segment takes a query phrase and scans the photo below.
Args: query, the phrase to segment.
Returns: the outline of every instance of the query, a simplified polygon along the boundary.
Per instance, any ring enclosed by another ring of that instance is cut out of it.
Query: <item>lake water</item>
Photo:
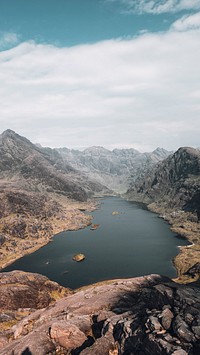
[[[101,200],[101,208],[91,213],[94,217],[93,223],[97,223],[101,226],[96,230],[90,230],[90,227],[77,231],[60,233],[53,237],[53,241],[39,250],[18,260],[3,271],[9,271],[18,269],[21,270],[40,273],[66,287],[75,288],[92,283],[108,279],[134,277],[154,273],[172,277],[176,277],[176,271],[172,263],[172,259],[178,252],[178,245],[186,245],[187,241],[177,236],[171,232],[168,224],[154,213],[148,211],[138,204],[127,201],[119,197],[110,197]],[[78,253],[83,253],[86,257],[84,261],[80,262],[76,262],[72,260],[73,255]],[[118,215],[112,215],[113,210],[120,212]]]

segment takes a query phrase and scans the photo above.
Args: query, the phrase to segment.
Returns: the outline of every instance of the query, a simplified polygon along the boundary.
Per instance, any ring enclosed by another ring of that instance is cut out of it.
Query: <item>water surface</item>
[[[92,283],[108,279],[140,276],[152,273],[157,273],[171,277],[176,277],[176,271],[172,263],[172,259],[178,252],[178,245],[186,245],[187,241],[178,237],[177,235],[171,232],[168,224],[154,213],[148,211],[138,204],[124,200],[119,197],[111,197],[101,200],[101,208],[91,213],[94,217],[93,223],[97,223],[101,225],[97,230],[91,231],[90,227],[77,231],[60,233],[55,236],[52,242],[37,251],[18,260],[3,271],[9,271],[18,269],[31,272],[38,272],[66,287],[75,288]],[[87,257],[83,262],[76,262],[72,260],[73,254],[82,253]],[[120,212],[118,215],[112,215],[113,210]]]

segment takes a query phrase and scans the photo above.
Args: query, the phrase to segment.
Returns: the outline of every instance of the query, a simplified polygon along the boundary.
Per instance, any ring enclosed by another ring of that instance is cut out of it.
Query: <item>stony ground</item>
[[[31,310],[30,314],[14,324],[9,330],[2,330],[0,337],[1,355],[16,355],[27,354],[37,355],[56,354],[107,355],[134,354],[138,355],[151,354],[196,355],[200,353],[200,288],[191,287],[178,284],[158,275],[149,276],[132,279],[108,281],[82,288],[72,293],[41,310]],[[29,280],[29,290],[34,290],[33,274],[29,274],[24,278]],[[47,281],[35,278],[36,283],[42,285],[44,291],[45,283],[49,288]],[[19,305],[21,310],[28,311],[27,304],[15,304],[15,308]],[[16,291],[9,283],[5,286],[10,293]],[[5,307],[11,306],[5,302],[1,305],[5,315]],[[10,273],[10,283],[13,276],[17,282],[17,274]],[[31,306],[37,306],[39,297],[37,292],[36,299],[36,304]],[[40,300],[38,308],[45,305]],[[3,279],[7,277],[3,272],[2,274]],[[15,288],[20,289],[22,285]]]

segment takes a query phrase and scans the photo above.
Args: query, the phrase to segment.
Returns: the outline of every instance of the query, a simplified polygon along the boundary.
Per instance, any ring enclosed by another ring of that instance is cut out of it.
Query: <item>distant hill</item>
[[[108,191],[107,189],[98,183],[89,180],[64,161],[61,155],[56,150],[49,148],[41,148],[31,143],[30,141],[11,130],[7,130],[0,135],[0,180],[5,179],[12,185],[16,187],[38,192],[52,192],[59,193],[76,200],[86,201],[88,196],[90,196],[96,192]]]
[[[129,187],[131,182],[135,181],[139,176],[143,176],[146,170],[153,166],[167,157],[171,153],[161,148],[158,148],[151,153],[141,153],[132,148],[128,149],[115,149],[111,151],[102,147],[94,146],[81,151],[65,148],[60,148],[56,150],[63,156],[63,160],[69,164],[74,168],[84,173],[91,179],[93,179],[113,190],[119,193],[125,192]]]

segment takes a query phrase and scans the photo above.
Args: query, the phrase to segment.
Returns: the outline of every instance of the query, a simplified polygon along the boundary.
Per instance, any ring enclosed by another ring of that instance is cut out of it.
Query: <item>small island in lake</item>
[[[92,224],[90,230],[96,230],[100,225],[101,224]]]
[[[84,260],[85,259],[85,255],[80,253],[81,254],[78,254],[74,255],[72,259],[75,261],[79,262]]]

